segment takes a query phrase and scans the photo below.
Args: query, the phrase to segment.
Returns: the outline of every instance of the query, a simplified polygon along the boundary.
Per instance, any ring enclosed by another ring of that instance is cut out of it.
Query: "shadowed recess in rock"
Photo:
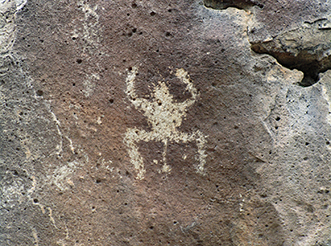
[[[263,4],[258,1],[254,0],[204,0],[204,5],[207,7],[220,10],[225,9],[229,7],[233,7],[241,9],[246,9],[250,8],[254,6],[258,6],[259,8],[263,8],[264,6]]]
[[[331,36],[330,25],[330,20],[323,18],[324,19],[319,19],[313,22],[304,22],[301,27],[281,34],[270,40],[265,41],[251,42],[251,48],[254,52],[262,54],[268,54],[276,58],[279,63],[284,66],[291,69],[297,69],[303,72],[304,76],[299,85],[306,87],[314,84],[319,81],[319,73],[322,73],[331,68],[331,45],[329,41]],[[253,33],[255,29],[251,29],[250,32]]]

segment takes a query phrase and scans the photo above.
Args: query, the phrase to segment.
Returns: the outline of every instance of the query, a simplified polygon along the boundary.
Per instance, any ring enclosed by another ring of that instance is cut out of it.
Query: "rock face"
[[[0,245],[293,245],[331,245],[330,221],[331,99],[330,38],[331,34],[330,1],[194,1],[100,1],[7,0],[0,3],[0,60],[0,195]]]

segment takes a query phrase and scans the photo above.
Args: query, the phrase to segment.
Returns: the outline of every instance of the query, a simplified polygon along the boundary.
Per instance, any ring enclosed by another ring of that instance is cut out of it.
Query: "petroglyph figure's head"
[[[144,111],[144,115],[148,118],[148,122],[149,122],[153,130],[157,132],[163,132],[163,134],[171,134],[181,125],[183,116],[185,116],[187,107],[186,102],[178,103],[173,99],[173,96],[170,92],[165,82],[158,82],[158,84],[154,86],[154,90],[152,94],[152,98],[151,101],[145,101],[141,103],[141,110]]]
[[[154,91],[153,95],[154,101],[156,101],[157,102],[159,106],[166,105],[172,102],[173,101],[173,97],[170,93],[168,88],[164,82],[158,82],[158,85],[154,85]]]

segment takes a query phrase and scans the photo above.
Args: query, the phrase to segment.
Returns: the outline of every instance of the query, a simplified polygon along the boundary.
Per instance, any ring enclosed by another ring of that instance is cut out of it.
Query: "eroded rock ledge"
[[[269,54],[276,58],[279,63],[288,68],[293,69],[298,69],[304,73],[304,78],[299,84],[303,86],[309,86],[315,84],[319,79],[319,74],[331,68],[331,21],[325,18],[319,19],[313,22],[306,22],[299,28],[285,32],[271,39],[251,42],[251,47],[253,51],[262,54]],[[254,29],[250,29],[249,32],[254,34]]]

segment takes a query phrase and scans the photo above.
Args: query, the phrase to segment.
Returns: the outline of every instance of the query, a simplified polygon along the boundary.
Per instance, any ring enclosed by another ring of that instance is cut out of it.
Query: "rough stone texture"
[[[265,53],[273,56],[283,65],[291,69],[298,69],[304,72],[304,77],[300,84],[304,86],[309,86],[315,83],[319,80],[319,73],[327,70],[331,68],[331,45],[330,40],[331,36],[329,19],[323,18],[315,21],[313,23],[305,22],[302,27],[287,31],[278,35],[274,38],[270,40],[266,40],[252,43],[252,50],[258,53]]]
[[[330,37],[330,1],[173,1],[107,1],[97,0],[85,1],[51,0],[7,1],[0,2],[1,17],[0,118],[0,185],[1,189],[0,212],[0,245],[330,245],[330,216],[331,102],[331,73],[328,69],[330,43],[321,37]],[[315,62],[313,83],[303,83],[311,58]],[[292,55],[294,61],[286,63]]]

